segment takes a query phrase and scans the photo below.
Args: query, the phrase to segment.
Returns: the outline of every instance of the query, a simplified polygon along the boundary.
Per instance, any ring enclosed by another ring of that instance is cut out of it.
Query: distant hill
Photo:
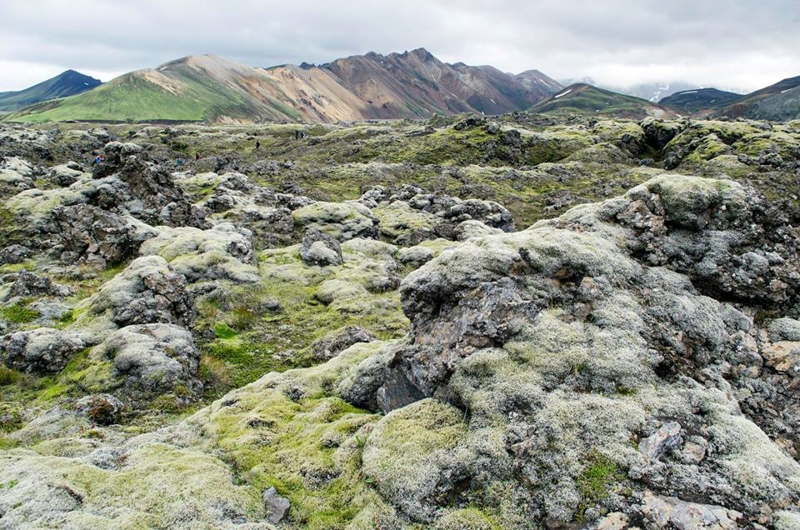
[[[536,70],[516,75],[504,73],[490,66],[473,66],[443,63],[424,48],[409,52],[384,55],[373,53],[340,59],[324,65],[285,65],[268,68],[255,68],[213,55],[188,57],[167,63],[155,69],[140,70],[125,74],[89,93],[27,107],[5,118],[10,121],[38,122],[72,120],[123,121],[207,121],[230,122],[284,121],[331,122],[370,119],[426,118],[436,114],[452,114],[464,112],[495,114],[527,109],[561,88],[558,83]]]
[[[659,104],[685,114],[691,114],[723,108],[741,99],[743,95],[711,88],[701,88],[679,92],[660,100]]]
[[[0,112],[7,112],[16,110],[30,105],[49,100],[71,96],[91,90],[100,85],[101,81],[73,70],[68,70],[55,77],[23,90],[0,93]]]
[[[622,86],[611,84],[600,83],[589,77],[582,78],[575,78],[561,81],[562,85],[584,84],[589,85],[605,90],[644,99],[656,104],[662,99],[680,91],[691,90],[699,87],[682,81],[642,83],[633,85]]]
[[[740,117],[781,121],[786,120],[800,119],[800,76],[791,78],[785,79],[773,85],[743,96],[738,100],[721,110],[720,115],[734,118]]]
[[[529,70],[516,75],[516,78],[527,88],[532,91],[538,88],[543,94],[550,95],[563,89],[563,85],[538,70]]]
[[[572,85],[553,95],[531,108],[530,112],[541,113],[557,113],[562,114],[571,113],[589,115],[610,115],[623,118],[640,119],[649,116],[663,116],[668,113],[665,109],[646,100],[613,92],[582,83]]]

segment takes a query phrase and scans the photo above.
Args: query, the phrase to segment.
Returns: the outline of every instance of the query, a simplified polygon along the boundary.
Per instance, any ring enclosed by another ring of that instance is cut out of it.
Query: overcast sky
[[[491,65],[514,73],[536,68],[557,79],[589,77],[602,84],[623,87],[645,82],[678,81],[730,89],[753,90],[800,74],[800,0],[356,0],[346,1],[324,0],[126,0],[0,0],[0,91],[21,89],[72,68],[106,81],[126,71],[154,66],[187,55],[214,53],[257,66],[305,62],[324,63],[340,57],[374,51],[385,54],[424,47],[444,61]]]

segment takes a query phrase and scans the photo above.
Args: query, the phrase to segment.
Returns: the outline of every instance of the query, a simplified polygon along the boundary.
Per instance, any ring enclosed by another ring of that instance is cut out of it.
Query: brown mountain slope
[[[555,93],[565,88],[562,84],[551,78],[538,70],[528,70],[515,76],[520,83],[531,92],[537,92],[542,94],[546,97]]]
[[[490,66],[468,66],[462,63],[450,64],[443,63],[426,50],[421,48],[400,54],[394,53],[385,56],[374,53],[341,59],[319,67],[333,72],[344,84],[370,104],[376,117],[427,117],[434,113],[484,112],[490,115],[525,109],[560,89],[531,84],[526,85],[513,75],[504,73]]]

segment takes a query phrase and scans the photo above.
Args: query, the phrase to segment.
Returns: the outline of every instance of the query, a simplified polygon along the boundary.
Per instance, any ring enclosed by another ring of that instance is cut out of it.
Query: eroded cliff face
[[[53,132],[13,129],[0,143],[13,150],[2,164],[2,311],[0,436],[0,528],[738,528],[796,528],[800,522],[800,481],[797,379],[800,375],[800,318],[796,220],[791,205],[734,180],[683,175],[712,166],[690,158],[702,148],[695,128],[650,121],[637,125],[643,141],[680,155],[680,173],[647,168],[647,179],[615,198],[579,205],[524,229],[500,200],[447,193],[379,173],[356,201],[318,195],[295,184],[271,187],[268,175],[289,171],[290,162],[202,170],[203,160],[177,167],[153,143],[104,143],[108,162],[90,172],[79,163],[48,166],[35,152],[66,149]],[[766,164],[764,188],[789,178],[794,158],[788,146],[779,163],[741,158],[740,164]],[[596,124],[593,133],[629,135],[635,124]],[[608,154],[607,148],[590,143],[581,156]],[[569,187],[574,166],[564,165],[561,185]],[[602,164],[627,164],[615,154]],[[68,146],[84,150],[86,135]],[[489,127],[464,120],[458,128]]]

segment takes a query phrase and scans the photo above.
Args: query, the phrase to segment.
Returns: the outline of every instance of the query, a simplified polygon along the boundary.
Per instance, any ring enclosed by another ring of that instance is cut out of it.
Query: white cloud
[[[20,89],[68,68],[100,75],[103,81],[118,73],[156,65],[185,55],[213,53],[261,66],[292,62],[325,62],[343,56],[375,51],[382,53],[425,47],[443,60],[492,65],[509,72],[537,68],[556,78],[594,77],[600,83],[620,85],[657,81],[681,81],[751,90],[800,73],[796,50],[800,49],[800,2],[793,0],[669,0],[568,0],[554,1],[496,0],[406,0],[402,2],[377,0],[323,1],[191,0],[130,0],[124,3],[107,0],[0,0],[0,90]]]

